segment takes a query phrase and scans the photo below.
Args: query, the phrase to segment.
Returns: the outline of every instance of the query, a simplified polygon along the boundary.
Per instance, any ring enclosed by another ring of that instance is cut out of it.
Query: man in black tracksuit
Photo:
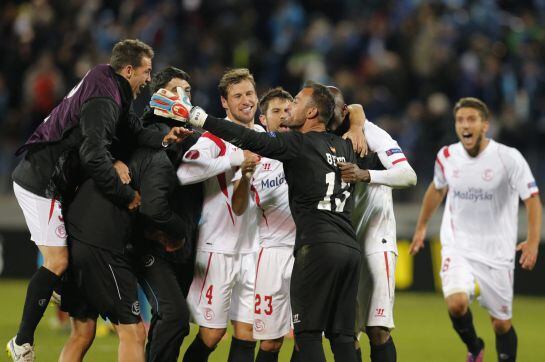
[[[152,323],[151,336],[159,336],[162,348],[158,351],[148,348],[148,359],[165,361],[167,355],[177,355],[184,336],[189,333],[189,315],[181,291],[177,292],[168,281],[175,280],[175,272],[160,258],[161,252],[177,248],[190,238],[192,230],[192,220],[181,217],[173,211],[173,204],[181,201],[172,197],[178,181],[172,163],[163,150],[141,147],[134,151],[127,162],[131,177],[131,186],[142,195],[140,208],[137,214],[115,204],[101,194],[93,179],[88,179],[83,182],[66,213],[66,221],[69,237],[70,265],[67,285],[63,298],[63,307],[76,321],[75,325],[80,327],[71,333],[80,339],[70,337],[60,358],[69,360],[75,356],[83,356],[92,342],[92,334],[85,332],[93,331],[99,314],[114,324],[120,338],[120,356],[129,360],[144,360],[145,333],[140,317],[140,309],[137,297],[137,280],[140,276],[149,298],[156,301],[154,319]],[[136,250],[144,250],[146,259],[142,268],[134,264],[133,256],[126,248],[132,239]],[[161,131],[167,131],[170,127],[163,125],[157,128]],[[176,295],[175,303],[171,303],[171,295]],[[138,338],[131,338],[130,332],[136,334]],[[123,329],[130,331],[128,337]]]
[[[185,152],[196,142],[198,135],[194,134],[179,144],[172,144],[160,156],[147,149],[139,149],[133,154],[129,163],[133,179],[141,185],[142,203],[139,214],[141,221],[137,225],[132,242],[135,254],[136,269],[140,285],[143,289],[152,308],[152,318],[148,334],[148,342],[146,346],[146,361],[177,361],[183,339],[189,332],[189,314],[185,299],[193,270],[192,264],[193,242],[196,238],[197,226],[202,204],[202,194],[201,185],[180,186],[175,174]],[[164,87],[175,92],[179,85],[190,95],[189,76],[181,70],[173,67],[167,67],[155,76],[150,87],[152,92]],[[149,111],[143,116],[144,126],[164,133],[179,123],[168,118],[159,117]],[[141,173],[144,169],[140,166],[141,175],[134,172],[143,158],[155,163],[153,173]],[[180,236],[181,227],[186,233]]]

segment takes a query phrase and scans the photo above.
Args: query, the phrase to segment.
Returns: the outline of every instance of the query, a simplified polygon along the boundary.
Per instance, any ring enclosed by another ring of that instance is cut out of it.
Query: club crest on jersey
[[[492,169],[487,169],[483,172],[482,177],[482,179],[487,182],[492,180],[494,176],[494,173]]]
[[[386,153],[387,156],[391,156],[391,155],[399,153],[403,153],[403,151],[399,148],[394,148],[387,150]]]

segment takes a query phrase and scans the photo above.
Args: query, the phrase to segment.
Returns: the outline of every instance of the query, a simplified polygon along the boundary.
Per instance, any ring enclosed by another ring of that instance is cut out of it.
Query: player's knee
[[[385,327],[374,326],[372,327],[368,327],[366,328],[366,332],[369,338],[371,344],[376,346],[381,345],[387,342],[390,337],[390,333],[389,329]]]
[[[44,259],[44,267],[59,276],[64,273],[68,266],[68,252],[64,253],[57,253],[50,255]]]
[[[268,340],[262,340],[260,343],[260,349],[267,352],[276,352],[280,351],[281,348],[283,343],[283,338],[278,338],[280,339]]]
[[[511,329],[512,325],[511,320],[501,320],[493,318],[492,319],[492,325],[495,332],[495,334],[504,334],[508,332]]]
[[[240,340],[251,341],[253,341],[253,328],[252,324],[233,321],[234,331],[234,337]]]
[[[146,340],[146,333],[145,328],[142,322],[134,324],[117,324],[116,328],[121,343],[129,343],[133,344],[144,345]]]
[[[210,348],[214,348],[219,343],[226,332],[226,328],[215,329],[217,328],[209,328],[201,327],[200,330],[199,334],[201,339],[206,346]]]
[[[455,295],[451,296],[446,299],[447,307],[450,314],[455,317],[460,317],[464,316],[467,312],[469,305],[467,296],[465,294],[461,295]]]

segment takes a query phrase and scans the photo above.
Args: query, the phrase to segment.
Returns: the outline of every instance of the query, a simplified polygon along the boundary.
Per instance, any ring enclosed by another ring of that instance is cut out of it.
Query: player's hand
[[[367,142],[365,136],[361,127],[352,127],[341,137],[344,139],[350,139],[352,142],[354,150],[357,154],[363,157],[368,153],[368,147]],[[349,118],[350,124],[360,124],[364,122],[366,118],[364,111],[362,106],[358,104],[352,104],[347,106],[349,114]],[[357,118],[358,122],[355,122]]]
[[[522,251],[522,254],[520,258],[519,262],[522,268],[526,270],[533,270],[534,267],[537,260],[539,242],[534,245],[529,244],[527,241],[525,241],[519,244],[518,243],[516,250],[518,251]]]
[[[244,177],[248,180],[250,180],[254,173],[257,165],[259,162],[260,158],[258,155],[247,150],[244,150],[244,160],[241,165],[241,170],[243,177]]]
[[[128,206],[129,211],[136,211],[140,205],[141,203],[141,196],[139,192],[140,191],[135,191],[135,195],[133,199],[129,205]]]
[[[114,162],[113,166],[115,170],[123,184],[129,184],[131,180],[130,174],[130,170],[128,168],[126,164],[119,160],[118,160]]]
[[[150,101],[150,107],[154,109],[154,114],[160,116],[173,119],[184,123],[188,121],[189,116],[192,106],[188,98],[181,87],[178,87],[179,89],[178,93],[174,93],[162,88],[153,94]]]
[[[173,127],[169,132],[163,139],[163,144],[179,143],[181,142],[190,135],[194,132],[183,127]]]
[[[185,243],[185,239],[176,239],[172,237],[166,233],[158,229],[152,230],[147,229],[144,233],[146,238],[157,242],[164,246],[166,252],[171,252],[176,251],[182,248]]]
[[[363,170],[359,168],[356,164],[345,162],[337,162],[337,166],[338,166],[341,172],[341,177],[342,181],[347,183],[364,182],[370,182],[370,175],[368,170]]]
[[[418,253],[420,250],[424,248],[424,242],[426,235],[427,228],[426,227],[422,227],[418,228],[418,226],[413,236],[412,242],[411,242],[409,250],[410,255],[414,255]]]

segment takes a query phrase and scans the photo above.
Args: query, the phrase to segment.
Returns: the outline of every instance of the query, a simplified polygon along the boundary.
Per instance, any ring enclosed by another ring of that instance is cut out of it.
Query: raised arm
[[[238,177],[234,184],[232,199],[232,208],[234,213],[239,216],[245,212],[249,203],[251,184],[253,174],[259,160],[258,156],[249,151],[244,151],[245,158],[241,166],[239,171],[235,177],[236,178]]]
[[[179,182],[183,185],[198,183],[225,172],[241,165],[244,159],[243,151],[239,149],[226,155],[226,145],[222,140],[206,132],[185,154],[182,162],[177,171],[177,175]]]

